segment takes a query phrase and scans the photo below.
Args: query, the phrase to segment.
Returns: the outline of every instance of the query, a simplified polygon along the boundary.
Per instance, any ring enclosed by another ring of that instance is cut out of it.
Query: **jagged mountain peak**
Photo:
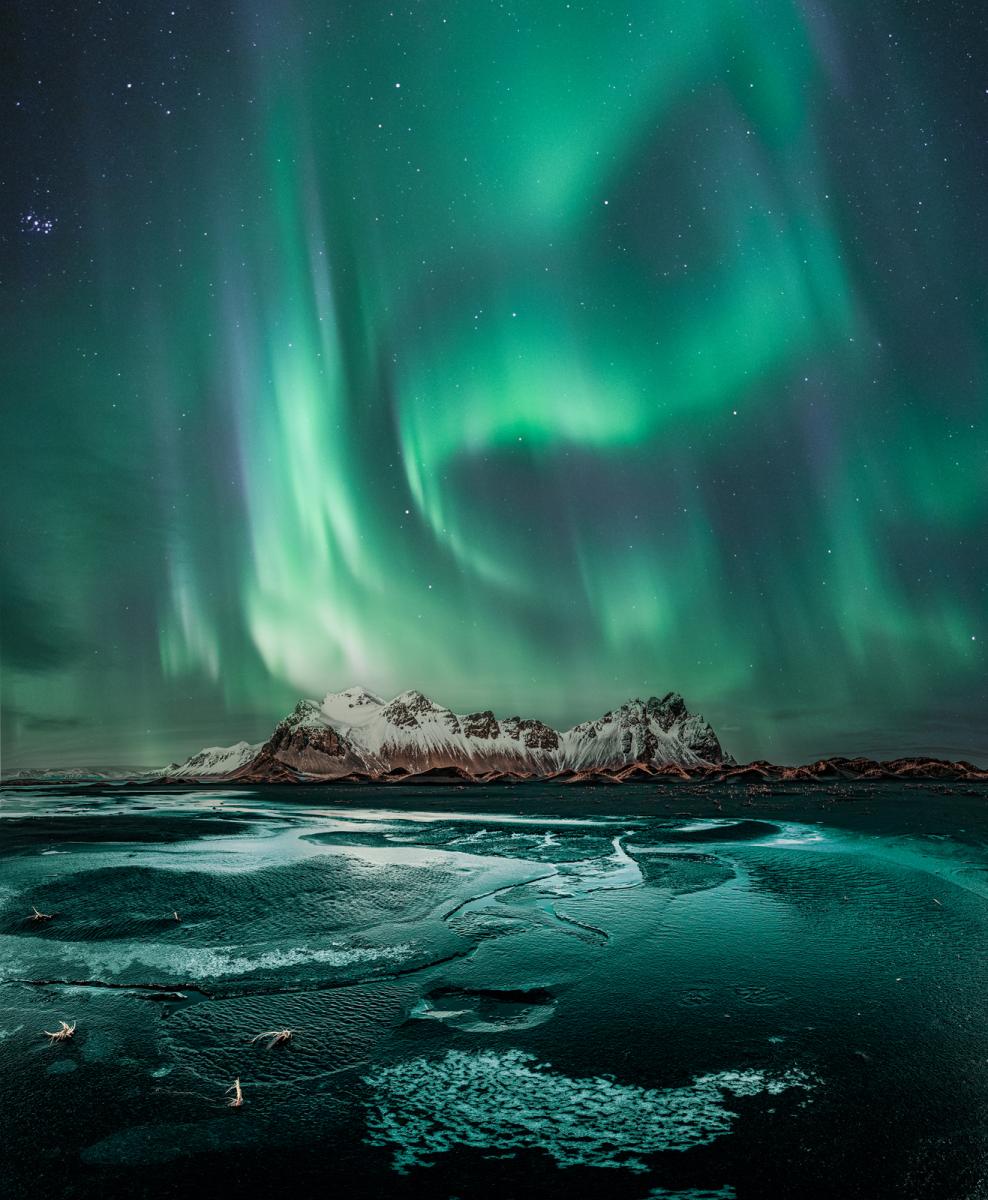
[[[321,713],[321,706],[317,701],[302,698],[297,702],[294,709],[283,720],[280,724],[293,728],[305,724],[311,724],[315,719],[317,723]]]
[[[399,694],[386,705],[380,715],[396,726],[409,729],[418,727],[422,720],[432,722],[445,718],[451,726],[456,720],[451,711],[436,703],[417,690],[409,690]]]
[[[341,701],[352,707],[359,707],[369,705],[375,705],[380,706],[384,704],[384,699],[362,686],[356,685],[338,692],[327,693],[324,699],[323,704]]]
[[[646,716],[654,718],[668,716],[676,720],[689,714],[683,695],[677,692],[669,692],[660,698],[654,695],[644,698],[639,696],[627,699],[615,709],[609,710],[600,720],[606,722],[630,718],[639,718]]]
[[[690,712],[682,696],[676,692],[668,692],[662,697],[633,697],[597,719],[581,723],[565,734],[564,739],[572,745],[569,765],[577,761],[579,769],[607,770],[615,761],[622,766],[637,764],[661,765],[678,763],[692,766],[723,761],[724,755],[715,733],[702,716]]]
[[[443,710],[443,706],[439,705],[420,691],[412,689],[404,691],[395,697],[390,704],[402,704],[416,712],[427,712]]]

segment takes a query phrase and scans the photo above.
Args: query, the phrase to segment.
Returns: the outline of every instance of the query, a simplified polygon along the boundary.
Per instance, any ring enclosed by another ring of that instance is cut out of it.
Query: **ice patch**
[[[828,840],[826,832],[819,827],[788,823],[782,825],[777,835],[769,839],[765,844],[773,846],[814,846]]]
[[[383,947],[337,947],[315,950],[305,947],[272,950],[253,956],[243,956],[222,948],[196,955],[196,966],[210,977],[242,974],[253,971],[274,970],[285,967],[317,963],[338,966],[384,961],[402,962],[412,954],[413,948],[408,942]]]
[[[467,851],[474,854],[498,856],[542,862],[577,862],[605,856],[613,839],[582,833],[571,836],[562,836],[551,830],[524,832],[482,828],[468,833],[463,833],[443,843],[444,849]]]
[[[345,808],[341,809],[311,810],[315,813],[323,812],[328,816],[350,820],[393,821],[427,825],[437,823],[483,823],[497,825],[509,825],[554,827],[604,827],[627,823],[627,818],[617,817],[560,817],[548,815],[522,815],[503,813],[444,810],[440,812],[375,809]]]
[[[559,862],[554,873],[538,881],[537,890],[543,896],[579,897],[598,891],[627,889],[641,886],[644,881],[643,874],[636,860],[629,855],[622,844],[622,838],[628,835],[620,835],[612,838],[612,853],[607,856],[582,859],[575,862]]]
[[[646,1200],[736,1200],[736,1192],[734,1188],[728,1185],[715,1189],[696,1189],[690,1188],[683,1190],[678,1189],[674,1191],[663,1188],[652,1189],[647,1195]]]
[[[670,828],[666,836],[671,842],[726,842],[730,843],[755,841],[764,842],[779,835],[781,831],[779,826],[771,822],[759,819],[718,819],[712,818],[708,820],[693,821]]]
[[[363,1079],[373,1092],[368,1108],[368,1145],[392,1148],[394,1169],[403,1174],[413,1167],[431,1165],[437,1156],[459,1146],[506,1151],[543,1150],[562,1167],[581,1165],[646,1171],[646,1157],[665,1151],[680,1151],[707,1144],[729,1133],[736,1117],[726,1105],[726,1096],[776,1095],[790,1088],[809,1089],[813,1080],[797,1068],[776,1074],[756,1070],[728,1071],[696,1077],[689,1086],[658,1090],[620,1084],[606,1077],[574,1078],[554,1072],[530,1053],[513,1050],[504,1053],[451,1051],[439,1059],[417,1058],[375,1071]]]
[[[405,963],[416,951],[416,947],[407,942],[372,947],[352,946],[338,943],[322,948],[303,946],[259,950],[252,954],[245,953],[243,947],[229,946],[190,948],[151,944],[138,945],[122,948],[75,944],[69,947],[62,943],[48,943],[46,951],[61,949],[67,958],[85,962],[83,973],[89,979],[111,979],[165,976],[175,979],[207,980],[316,964],[339,967],[382,962]],[[32,958],[9,964],[23,975],[29,970]],[[79,976],[81,968],[74,963],[69,973]]]

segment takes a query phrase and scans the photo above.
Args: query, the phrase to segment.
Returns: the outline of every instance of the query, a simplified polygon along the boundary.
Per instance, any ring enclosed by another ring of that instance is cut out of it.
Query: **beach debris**
[[[71,1025],[64,1021],[59,1022],[60,1028],[56,1031],[43,1031],[44,1035],[49,1038],[50,1043],[62,1042],[70,1040],[74,1035],[76,1028],[76,1022],[73,1022]]]
[[[44,921],[52,919],[53,914],[45,913],[40,911],[34,906],[32,906],[32,914],[28,919],[35,922]]]
[[[244,1105],[243,1094],[239,1076],[234,1081],[233,1085],[227,1089],[225,1094],[231,1097],[227,1101],[228,1107],[238,1108]]]
[[[291,1041],[296,1031],[288,1028],[278,1030],[271,1030],[260,1033],[251,1039],[251,1044],[267,1039],[266,1049],[270,1049],[278,1045],[282,1045]]]

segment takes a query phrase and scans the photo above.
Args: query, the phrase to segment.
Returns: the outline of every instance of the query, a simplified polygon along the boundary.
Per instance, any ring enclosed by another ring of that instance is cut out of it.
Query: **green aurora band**
[[[734,754],[784,760],[831,752],[937,752],[986,759],[986,271],[973,246],[987,225],[982,106],[959,26],[933,31],[898,5],[751,0],[414,4],[235,3],[230,13],[180,6],[171,22],[117,18],[87,59],[98,94],[83,112],[26,50],[18,83],[18,136],[58,220],[51,237],[14,237],[16,295],[3,299],[5,431],[2,619],[4,768],[72,762],[162,763],[208,742],[260,737],[296,698],[362,683],[387,695],[414,686],[461,710],[488,706],[570,724],[632,695],[678,689],[713,721]],[[62,126],[53,148],[30,123],[43,78]],[[12,220],[39,198],[19,194]]]

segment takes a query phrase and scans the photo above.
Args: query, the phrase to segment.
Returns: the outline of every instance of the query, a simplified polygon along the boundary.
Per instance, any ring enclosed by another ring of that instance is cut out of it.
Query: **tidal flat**
[[[630,1200],[757,1200],[810,1197],[980,1200],[988,1187],[988,787],[880,783],[756,789],[689,786],[430,788],[37,786],[6,789],[0,804],[0,1109],[3,1119],[5,1197],[462,1197],[626,1197]],[[51,1040],[61,1021],[76,1026],[71,1038]]]

